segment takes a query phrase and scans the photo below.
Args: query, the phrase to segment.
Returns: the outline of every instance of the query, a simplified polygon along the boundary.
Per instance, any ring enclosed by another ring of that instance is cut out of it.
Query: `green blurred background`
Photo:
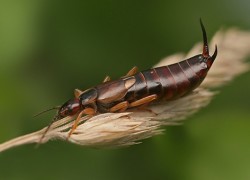
[[[86,89],[101,82],[106,75],[116,78],[126,73],[132,66],[137,65],[141,70],[151,67],[164,57],[177,52],[187,52],[197,42],[202,40],[199,18],[203,19],[209,39],[222,27],[227,28],[235,26],[245,30],[250,30],[250,0],[192,1],[120,1],[108,0],[104,1],[28,0],[0,1],[0,115],[0,142],[40,129],[48,124],[55,112],[51,112],[35,119],[31,117],[42,110],[62,103],[73,96],[73,88]],[[107,150],[90,149],[61,141],[52,141],[35,149],[33,144],[14,148],[0,154],[0,180],[55,179],[119,179],[123,180],[132,179],[211,180],[250,179],[250,112],[250,72],[236,78],[230,85],[220,89],[221,93],[214,98],[211,104],[186,120],[183,126],[167,127],[165,135],[158,136],[145,140],[142,144],[123,149]]]

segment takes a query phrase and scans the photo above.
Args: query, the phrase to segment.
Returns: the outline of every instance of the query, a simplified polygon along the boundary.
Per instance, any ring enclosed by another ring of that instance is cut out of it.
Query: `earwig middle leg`
[[[103,83],[110,81],[111,77],[110,79],[110,76],[106,76],[104,80],[103,79]]]
[[[81,118],[84,114],[89,115],[94,115],[95,113],[95,109],[91,108],[87,108],[83,110],[79,113],[79,114],[76,120],[75,121],[73,126],[71,130],[68,135],[67,139],[71,136],[77,127],[79,122]]]
[[[134,75],[135,74],[138,72],[138,69],[135,65],[126,75],[121,78],[123,78]]]
[[[150,95],[146,97],[142,98],[131,103],[130,103],[129,107],[134,107],[139,106],[150,103],[151,102],[157,98],[157,95],[155,94],[151,95]]]
[[[129,106],[129,105],[128,101],[124,101],[122,102],[121,102],[110,108],[110,112],[116,112],[116,111],[120,112],[124,112]]]

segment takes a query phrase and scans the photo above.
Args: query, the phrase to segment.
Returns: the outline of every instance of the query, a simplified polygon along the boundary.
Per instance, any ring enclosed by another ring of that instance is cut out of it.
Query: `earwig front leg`
[[[150,103],[151,102],[157,98],[157,95],[155,94],[148,96],[135,101],[131,103],[130,103],[129,107],[134,107]]]
[[[134,75],[135,74],[138,72],[138,69],[135,65],[126,75],[121,78],[123,78]]]
[[[114,112],[118,111],[119,113],[123,112],[129,107],[129,103],[126,101],[122,101],[124,102],[121,102],[114,106],[110,108],[110,112]]]
[[[95,109],[91,108],[87,108],[83,110],[79,113],[79,114],[76,120],[75,121],[73,126],[71,130],[68,135],[67,139],[71,136],[77,127],[79,122],[81,118],[84,114],[89,115],[94,115],[95,113]]]
[[[52,120],[45,130],[42,136],[38,142],[36,146],[37,147],[41,144],[43,139],[49,130],[51,126],[59,117],[57,114]]]
[[[106,76],[104,80],[103,79],[103,83],[110,81],[111,77],[110,79],[110,76]]]

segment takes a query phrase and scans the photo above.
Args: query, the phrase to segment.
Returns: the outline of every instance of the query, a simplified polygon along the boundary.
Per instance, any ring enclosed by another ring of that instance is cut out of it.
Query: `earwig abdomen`
[[[167,66],[160,67],[147,70],[138,73],[134,75],[136,81],[134,85],[129,89],[125,99],[131,101],[139,99],[154,94],[158,96],[157,100],[170,100],[175,99],[186,94],[196,88],[203,80],[208,70],[206,69],[204,64],[201,60],[203,55],[199,55],[187,60]],[[190,61],[192,65],[189,64]]]

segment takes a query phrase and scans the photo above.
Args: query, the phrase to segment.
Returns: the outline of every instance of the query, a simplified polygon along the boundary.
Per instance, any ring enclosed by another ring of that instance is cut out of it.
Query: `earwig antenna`
[[[201,19],[200,20],[200,24],[202,29],[203,35],[203,43],[204,41],[203,50],[203,55],[204,57],[208,57],[209,55],[209,51],[208,47],[207,38],[206,31]]]
[[[46,130],[44,132],[42,136],[36,146],[37,148],[39,146],[47,133],[53,123],[60,117],[58,113],[52,120],[49,125],[48,125]]]
[[[38,113],[39,114],[37,114],[32,117],[36,117],[46,112],[56,109],[60,109],[60,106],[55,106],[57,107],[53,107],[51,108]]]

